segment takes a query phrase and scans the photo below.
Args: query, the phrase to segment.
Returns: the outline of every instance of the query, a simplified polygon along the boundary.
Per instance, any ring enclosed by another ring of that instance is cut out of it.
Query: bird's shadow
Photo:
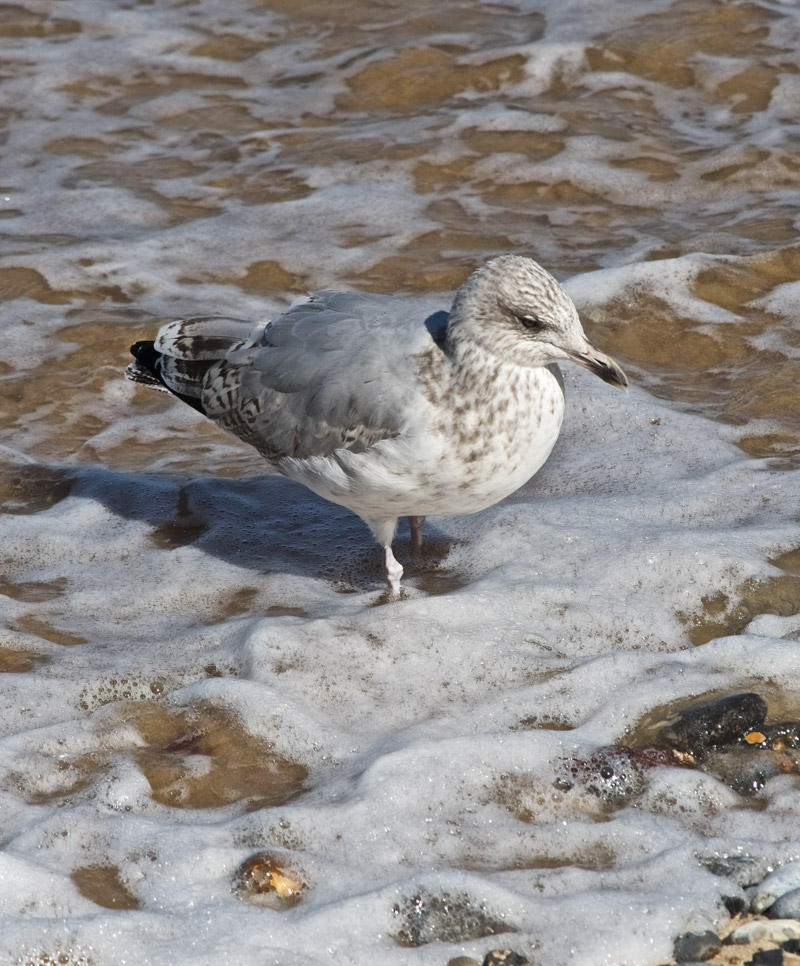
[[[364,522],[345,508],[327,502],[295,482],[273,474],[238,479],[211,477],[188,479],[176,476],[136,474],[102,467],[54,467],[37,464],[5,465],[0,470],[0,507],[8,513],[34,513],[46,509],[68,497],[95,501],[122,519],[137,520],[150,528],[150,538],[157,547],[167,551],[190,545],[229,564],[261,574],[284,573],[323,577],[341,594],[384,590],[380,552]],[[413,586],[427,594],[444,593],[460,585],[457,577],[441,566],[452,542],[428,524],[424,549],[412,555],[406,522],[402,521],[394,547]]]

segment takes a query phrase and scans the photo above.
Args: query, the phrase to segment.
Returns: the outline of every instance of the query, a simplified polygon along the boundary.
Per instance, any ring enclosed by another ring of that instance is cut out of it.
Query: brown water
[[[585,49],[553,70],[545,83],[529,75],[540,63],[529,44],[541,38],[546,17],[495,4],[429,3],[263,4],[273,16],[243,33],[214,31],[177,57],[129,55],[113,74],[80,53],[101,27],[6,6],[2,29],[28,73],[38,76],[26,55],[25,39],[60,39],[51,105],[31,99],[5,117],[11,147],[24,130],[26,153],[7,174],[7,246],[0,282],[10,321],[47,331],[48,353],[61,356],[58,368],[34,354],[4,359],[2,438],[45,460],[102,458],[116,465],[141,465],[143,452],[96,452],[91,441],[120,416],[119,407],[86,405],[118,378],[128,342],[152,331],[153,285],[138,280],[135,242],[188,225],[204,236],[203,251],[186,244],[162,265],[161,309],[202,310],[209,299],[233,306],[239,293],[278,301],[335,278],[339,284],[383,292],[449,292],[486,256],[511,249],[532,252],[559,275],[697,252],[712,256],[692,269],[681,296],[730,313],[725,322],[702,322],[644,282],[588,312],[585,327],[657,393],[737,425],[768,418],[775,426],[741,434],[753,455],[793,455],[797,452],[796,331],[793,313],[767,309],[764,299],[800,275],[794,218],[800,174],[794,127],[770,99],[800,68],[783,35],[794,15],[758,3],[709,3],[703,0],[627,17],[624,29],[594,33]],[[361,179],[409,195],[398,204],[401,226],[365,211],[308,211],[292,228],[305,256],[295,265],[286,254],[285,226],[271,238],[271,208],[313,196],[319,180],[354,186]],[[97,190],[108,200],[96,224],[63,225],[57,200],[70,197],[70,208]],[[240,207],[256,209],[260,240],[247,225],[247,245],[229,243]],[[171,404],[141,393],[134,402],[140,419]],[[313,245],[318,217],[323,234],[348,255]],[[6,79],[11,104],[21,77]],[[129,224],[139,213],[148,223],[142,228]],[[303,52],[287,63],[294,44]],[[186,106],[171,111],[172,97]]]

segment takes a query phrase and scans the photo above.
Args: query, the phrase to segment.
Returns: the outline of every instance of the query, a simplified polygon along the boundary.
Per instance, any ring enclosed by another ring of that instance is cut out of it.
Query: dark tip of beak
[[[568,353],[571,359],[609,384],[627,390],[629,385],[628,380],[623,370],[611,357],[590,348],[587,352],[572,352]]]

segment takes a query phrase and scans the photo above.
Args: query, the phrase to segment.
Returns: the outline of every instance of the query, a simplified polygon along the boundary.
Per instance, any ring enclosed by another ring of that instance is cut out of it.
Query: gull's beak
[[[626,389],[628,388],[628,380],[623,370],[613,359],[589,346],[585,352],[575,352],[567,350],[569,358],[611,385]]]

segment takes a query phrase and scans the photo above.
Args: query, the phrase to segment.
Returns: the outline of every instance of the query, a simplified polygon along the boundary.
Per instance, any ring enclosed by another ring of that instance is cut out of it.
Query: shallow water
[[[0,617],[0,735],[0,961],[12,963],[439,964],[505,944],[549,964],[662,964],[676,935],[700,920],[723,925],[735,886],[698,861],[717,854],[752,853],[773,864],[800,856],[798,775],[780,775],[749,799],[702,771],[655,767],[639,796],[608,808],[593,795],[553,784],[564,761],[637,738],[652,720],[703,696],[753,689],[768,699],[772,721],[800,716],[797,646],[800,635],[798,363],[800,18],[791,3],[672,0],[641,2],[250,2],[135,3],[62,0],[54,7],[32,1],[1,7],[0,264]],[[264,471],[260,458],[175,402],[122,381],[128,346],[171,317],[211,313],[266,319],[308,288],[341,287],[402,294],[438,309],[477,264],[506,250],[533,255],[568,285],[592,342],[620,359],[633,381],[627,396],[569,369],[566,426],[549,464],[511,499],[474,517],[432,520],[427,555],[414,562],[404,529],[396,546],[409,576],[404,600],[386,602],[371,537],[357,518]],[[235,887],[239,866],[260,849],[304,883],[292,907],[254,905]]]

